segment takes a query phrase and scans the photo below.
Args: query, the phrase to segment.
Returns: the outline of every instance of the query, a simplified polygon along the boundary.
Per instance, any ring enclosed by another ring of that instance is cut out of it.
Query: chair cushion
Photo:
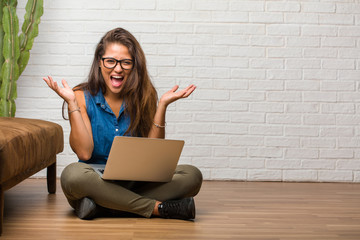
[[[36,166],[44,164],[59,153],[63,151],[63,134],[62,127],[55,123],[42,120],[33,119],[17,118],[0,117],[0,184],[17,175],[26,171],[30,172]]]

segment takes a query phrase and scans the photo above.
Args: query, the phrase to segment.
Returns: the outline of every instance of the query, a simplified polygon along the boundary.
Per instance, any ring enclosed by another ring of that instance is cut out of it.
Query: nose
[[[123,70],[120,64],[120,62],[117,62],[114,68],[114,71],[119,72],[121,72]]]

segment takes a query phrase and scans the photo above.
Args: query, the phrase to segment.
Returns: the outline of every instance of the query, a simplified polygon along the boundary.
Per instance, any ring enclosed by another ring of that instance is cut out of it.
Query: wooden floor
[[[332,183],[291,183],[269,182],[204,182],[202,190],[195,199],[197,208],[197,216],[195,221],[169,220],[156,218],[150,219],[132,217],[124,218],[100,218],[89,221],[80,220],[74,215],[63,194],[58,184],[57,194],[47,195],[46,180],[42,179],[29,179],[5,192],[5,203],[4,230],[0,240],[21,239],[87,239],[177,239],[248,239],[271,240],[282,239],[286,240],[301,239],[318,240],[347,239],[360,240],[360,184]]]

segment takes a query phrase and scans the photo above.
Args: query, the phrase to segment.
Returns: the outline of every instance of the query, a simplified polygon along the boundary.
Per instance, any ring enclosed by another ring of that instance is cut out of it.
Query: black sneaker
[[[194,219],[195,217],[195,205],[194,200],[191,196],[191,198],[187,198],[179,200],[170,200],[162,202],[158,207],[160,217],[165,218],[178,219],[187,220]]]
[[[89,220],[94,218],[97,212],[97,208],[96,203],[91,199],[86,197],[80,200],[79,200],[75,209],[75,212],[77,216],[81,219],[85,220]]]

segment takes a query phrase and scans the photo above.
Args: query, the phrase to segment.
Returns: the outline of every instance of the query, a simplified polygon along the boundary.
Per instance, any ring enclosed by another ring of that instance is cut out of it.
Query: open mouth
[[[124,78],[125,77],[119,76],[111,76],[110,79],[113,87],[120,87],[122,85]]]

